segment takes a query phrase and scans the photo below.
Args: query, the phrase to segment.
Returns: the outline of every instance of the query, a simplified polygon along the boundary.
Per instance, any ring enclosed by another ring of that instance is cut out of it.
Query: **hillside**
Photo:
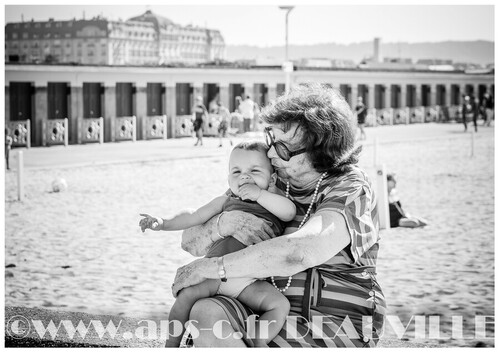
[[[419,59],[451,59],[454,63],[465,62],[486,65],[494,62],[494,42],[486,41],[444,41],[446,42],[424,43],[380,43],[381,57],[404,58],[411,58],[415,61]],[[362,42],[346,45],[331,43],[308,45],[289,45],[289,59],[314,58],[349,59],[358,62],[365,58],[373,55],[373,42]],[[271,58],[283,60],[285,51],[284,46],[267,47],[247,46],[233,46],[227,45],[227,60],[232,61],[242,59]]]

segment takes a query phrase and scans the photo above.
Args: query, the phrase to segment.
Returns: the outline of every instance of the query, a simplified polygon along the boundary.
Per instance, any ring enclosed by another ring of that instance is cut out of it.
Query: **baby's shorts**
[[[216,293],[218,295],[223,295],[235,298],[237,298],[245,288],[256,281],[258,279],[252,278],[231,278],[224,282],[221,281],[221,283]]]

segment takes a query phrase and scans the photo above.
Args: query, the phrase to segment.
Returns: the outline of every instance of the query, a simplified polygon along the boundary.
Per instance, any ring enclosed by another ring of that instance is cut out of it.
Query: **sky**
[[[494,41],[494,7],[492,3],[478,1],[481,5],[472,5],[462,1],[457,5],[446,2],[436,5],[424,0],[418,2],[424,5],[397,5],[401,2],[386,2],[381,4],[365,1],[363,5],[355,0],[348,3],[326,2],[321,0],[304,2],[299,0],[285,2],[249,0],[245,1],[238,0],[229,2],[183,0],[182,5],[171,0],[144,2],[144,5],[133,5],[129,2],[99,2],[110,5],[61,5],[69,2],[62,2],[58,5],[32,5],[37,1],[31,1],[25,5],[8,1],[5,10],[5,22],[20,22],[23,15],[24,20],[47,21],[50,17],[59,20],[82,19],[84,14],[86,19],[99,15],[114,20],[125,20],[149,10],[182,25],[192,25],[220,30],[227,45],[283,46],[285,42],[285,11],[278,8],[278,4],[287,5],[294,4],[294,9],[290,12],[288,29],[289,45],[298,45],[334,42],[344,44],[372,41],[374,37],[380,37],[383,43],[402,42],[436,42],[448,40],[483,40]]]

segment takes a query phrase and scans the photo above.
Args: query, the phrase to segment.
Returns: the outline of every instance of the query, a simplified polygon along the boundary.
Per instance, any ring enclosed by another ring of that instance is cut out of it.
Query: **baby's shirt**
[[[272,238],[279,236],[284,232],[285,224],[280,219],[255,201],[244,201],[233,194],[227,198],[227,199],[223,206],[223,212],[228,211],[241,211],[249,213],[270,222],[274,234],[273,234]],[[246,246],[231,236],[229,236],[215,242],[211,247],[206,256],[207,258],[218,257],[222,256],[226,254],[238,251],[246,247]]]

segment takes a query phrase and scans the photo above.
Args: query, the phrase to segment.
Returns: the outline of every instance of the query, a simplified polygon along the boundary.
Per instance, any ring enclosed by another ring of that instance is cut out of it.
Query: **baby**
[[[275,236],[280,236],[284,229],[283,222],[291,221],[295,217],[296,211],[294,203],[286,197],[274,193],[277,176],[267,156],[267,147],[264,143],[256,142],[244,142],[235,146],[230,156],[228,181],[231,193],[216,198],[192,213],[183,212],[169,219],[156,218],[143,213],[139,224],[143,232],[147,229],[169,231],[186,229],[204,223],[213,217],[225,211],[239,210],[251,213],[272,223],[272,227]],[[178,320],[184,325],[188,321],[191,308],[197,300],[219,294],[234,297],[257,313],[261,313],[259,320],[268,322],[268,328],[267,337],[260,337],[258,328],[254,342],[256,346],[263,346],[274,338],[282,328],[290,307],[288,300],[275,288],[267,282],[258,280],[254,278],[231,278],[226,281],[221,276],[222,280],[211,279],[190,287],[184,288],[178,295],[169,315],[169,321]],[[209,250],[207,257],[218,257],[219,263],[223,263],[223,255],[243,249],[246,246],[234,238],[229,236],[221,239],[214,243]],[[179,347],[182,336],[168,336],[166,347]]]

